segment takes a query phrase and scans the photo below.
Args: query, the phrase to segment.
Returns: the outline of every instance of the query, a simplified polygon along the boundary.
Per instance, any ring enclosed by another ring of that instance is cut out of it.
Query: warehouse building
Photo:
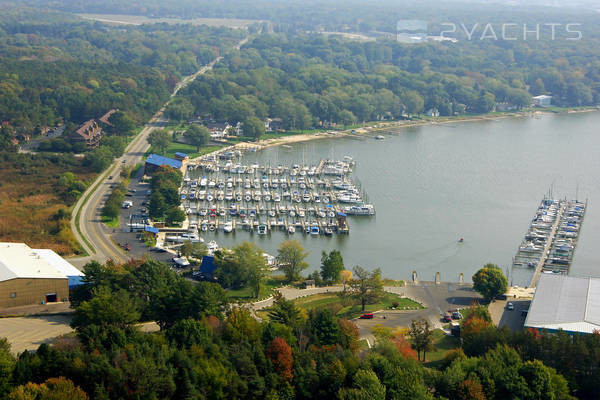
[[[165,166],[169,166],[176,169],[181,169],[182,165],[182,161],[162,156],[155,154],[150,154],[145,163],[145,175],[150,175],[160,167]]]
[[[542,274],[537,284],[534,296],[529,309],[525,323],[525,327],[542,329],[551,332],[562,330],[569,333],[593,333],[600,330],[600,278],[585,277],[586,278],[552,274]]]
[[[69,277],[57,268],[58,263],[53,255],[49,255],[48,251],[42,250],[40,255],[24,243],[0,243],[0,308],[14,307],[18,306],[49,303],[53,302],[66,301],[69,296]],[[75,274],[71,269],[68,273]],[[63,264],[61,268],[66,268]]]

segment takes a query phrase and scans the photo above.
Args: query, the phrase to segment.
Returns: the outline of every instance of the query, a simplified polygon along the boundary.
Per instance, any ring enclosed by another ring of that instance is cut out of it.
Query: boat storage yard
[[[364,202],[365,195],[351,178],[354,161],[349,156],[340,161],[322,160],[316,165],[280,165],[274,166],[254,164],[246,165],[241,163],[241,153],[228,151],[202,158],[197,162],[188,164],[180,194],[183,206],[188,216],[190,227],[201,232],[217,232],[232,233],[240,229],[261,235],[266,235],[275,230],[280,230],[290,235],[297,233],[316,236],[350,233],[346,216],[370,216],[375,214],[374,206]]]
[[[513,268],[535,268],[530,287],[535,287],[541,273],[556,274],[568,274],[574,255],[579,235],[585,214],[587,204],[574,200],[569,201],[544,198],[539,206],[527,232],[513,260]]]

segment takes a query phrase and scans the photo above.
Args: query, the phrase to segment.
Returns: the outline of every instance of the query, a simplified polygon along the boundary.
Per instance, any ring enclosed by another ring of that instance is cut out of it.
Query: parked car
[[[512,302],[508,302],[507,305],[507,310],[511,310],[510,311],[514,310],[514,304]]]
[[[111,175],[107,178],[110,180],[114,179],[113,178],[113,176]]]
[[[374,317],[373,313],[366,313],[362,315],[358,318],[363,319],[373,319]]]
[[[462,317],[461,313],[457,311],[454,311],[452,314],[452,319],[461,319]]]
[[[448,313],[444,314],[442,318],[443,322],[451,322],[452,320],[452,315]]]

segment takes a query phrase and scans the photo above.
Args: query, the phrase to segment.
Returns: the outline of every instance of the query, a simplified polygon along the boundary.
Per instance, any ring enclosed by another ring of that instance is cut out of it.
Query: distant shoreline
[[[321,139],[364,136],[371,134],[413,127],[464,122],[489,121],[498,120],[508,118],[522,118],[545,114],[552,114],[555,112],[540,110],[524,112],[515,112],[493,115],[488,114],[456,118],[438,117],[438,119],[430,119],[414,121],[399,121],[377,122],[358,128],[335,131],[300,134],[268,139],[263,139],[256,142],[242,142],[232,146],[232,148],[240,150],[248,150],[246,149],[260,150],[265,148],[279,146]],[[591,108],[567,110],[561,113],[582,113],[600,111],[595,107]]]

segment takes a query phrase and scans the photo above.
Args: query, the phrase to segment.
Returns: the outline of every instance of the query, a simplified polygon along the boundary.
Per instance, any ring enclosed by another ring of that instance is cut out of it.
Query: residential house
[[[103,135],[102,129],[97,122],[93,119],[91,119],[82,124],[72,135],[72,140],[75,142],[84,142],[89,149],[93,149],[98,147],[100,141]]]
[[[552,100],[552,96],[546,95],[541,95],[533,97],[533,102],[534,106],[541,107],[547,107],[551,105]]]

